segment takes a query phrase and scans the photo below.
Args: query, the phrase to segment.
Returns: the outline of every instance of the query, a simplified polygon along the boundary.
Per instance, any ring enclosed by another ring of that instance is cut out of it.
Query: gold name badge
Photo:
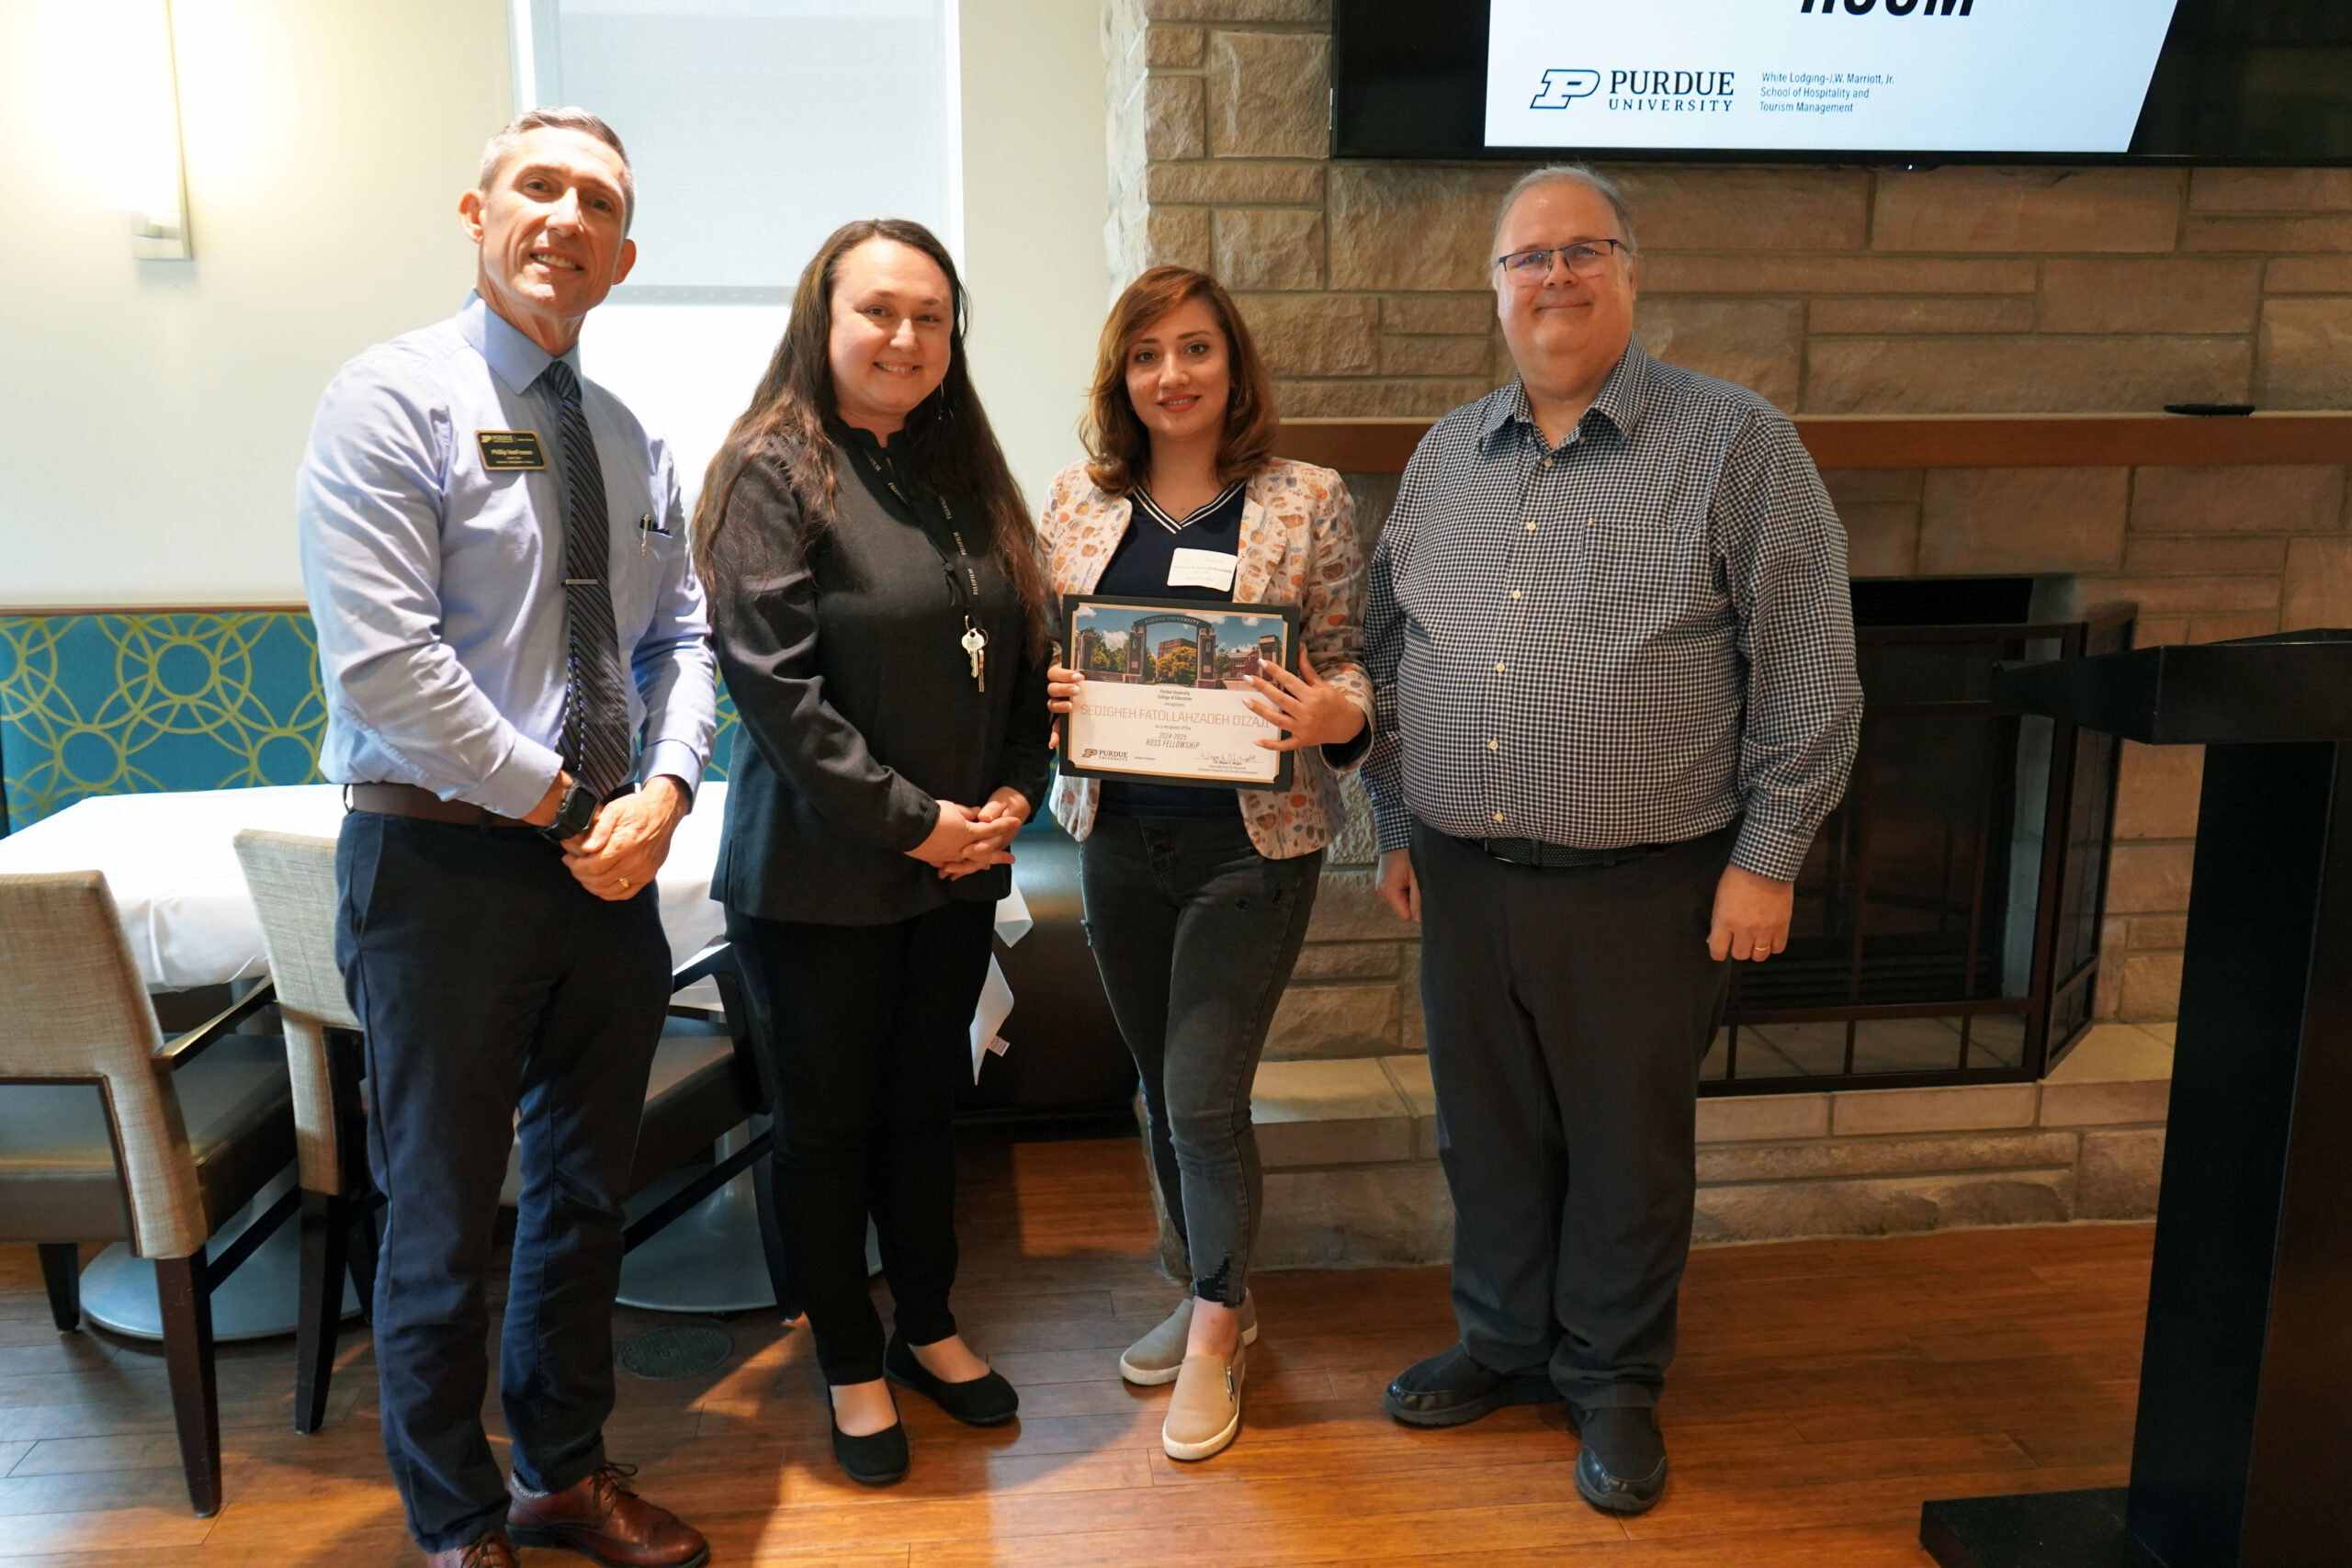
[[[484,468],[490,470],[542,469],[548,466],[538,434],[533,431],[477,431],[476,435]]]

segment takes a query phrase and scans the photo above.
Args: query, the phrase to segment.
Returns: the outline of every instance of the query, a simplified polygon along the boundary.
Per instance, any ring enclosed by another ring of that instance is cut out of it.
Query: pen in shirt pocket
[[[654,514],[650,513],[642,515],[638,525],[640,537],[640,556],[646,553],[651,535],[657,534],[666,538],[671,536],[671,531],[657,522]]]

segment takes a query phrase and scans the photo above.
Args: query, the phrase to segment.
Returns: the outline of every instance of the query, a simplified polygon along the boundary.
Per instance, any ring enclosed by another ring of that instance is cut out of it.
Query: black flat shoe
[[[910,1345],[894,1334],[886,1349],[886,1378],[929,1398],[954,1418],[967,1425],[990,1427],[1011,1421],[1018,1411],[1019,1396],[1008,1381],[992,1370],[978,1379],[952,1382],[938,1378],[922,1366]]]
[[[1510,1374],[1497,1372],[1474,1360],[1459,1342],[1441,1354],[1413,1365],[1398,1375],[1383,1396],[1383,1410],[1396,1421],[1419,1427],[1449,1427],[1471,1422],[1506,1405],[1548,1403],[1562,1397],[1545,1372]]]
[[[863,1436],[848,1436],[835,1423],[831,1429],[832,1450],[843,1472],[853,1480],[868,1486],[888,1485],[903,1479],[910,1470],[910,1453],[903,1422],[899,1422],[878,1432]]]
[[[1612,1406],[1590,1408],[1571,1404],[1570,1415],[1580,1434],[1581,1447],[1575,1472],[1577,1490],[1589,1505],[1613,1514],[1645,1513],[1659,1500],[1667,1478],[1668,1461],[1663,1438],[1657,1426],[1654,1410],[1646,1406]]]

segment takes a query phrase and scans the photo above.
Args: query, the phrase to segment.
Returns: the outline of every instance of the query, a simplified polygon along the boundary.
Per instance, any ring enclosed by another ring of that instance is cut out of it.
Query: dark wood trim
[[[305,1189],[300,1190],[300,1212],[293,1427],[298,1435],[312,1435],[322,1426],[331,1382],[351,1220],[339,1196]]]
[[[372,1297],[376,1259],[375,1214],[382,1201],[370,1188],[356,1197],[301,1189],[297,1193],[301,1204],[298,1298],[294,1428],[299,1435],[314,1435],[324,1423],[341,1319],[345,1283],[347,1275],[365,1311]]]
[[[1281,457],[1319,465],[1344,473],[1401,473],[1413,450],[1433,422],[1420,419],[1381,419],[1351,420],[1306,419],[1281,422],[1275,449]]]
[[[2285,465],[2352,463],[2352,412],[2277,412],[2237,418],[2199,418],[2160,414],[2098,415],[1797,416],[1793,423],[1822,469],[2047,467]],[[1398,473],[1431,422],[1419,419],[1308,420],[1283,421],[1276,446],[1279,454],[1347,472]]]
[[[716,1192],[734,1178],[770,1155],[773,1134],[762,1131],[738,1150],[700,1171],[684,1186],[626,1227],[623,1236],[624,1257]]]
[[[195,1257],[154,1259],[168,1381],[184,1472],[192,1512],[208,1518],[217,1513],[222,1501],[219,1409],[209,1285],[204,1278],[201,1250]]]
[[[336,1191],[301,1189],[294,1428],[298,1434],[311,1435],[323,1425],[337,1346],[345,1275],[353,1286],[363,1320],[371,1322],[378,1255],[376,1213],[386,1202],[373,1184],[366,1150],[367,1130],[360,1086],[364,1074],[364,1041],[360,1032],[328,1025],[323,1031],[334,1124],[336,1132]]]
[[[61,1332],[72,1332],[80,1326],[81,1313],[78,1282],[80,1267],[79,1246],[74,1242],[57,1243],[38,1243],[38,1253],[46,1292],[55,1327]]]
[[[176,1036],[157,1048],[152,1059],[162,1071],[174,1072],[197,1058],[198,1055],[240,1028],[243,1022],[276,1000],[273,981],[262,980],[252,990],[197,1029]]]
[[[200,1253],[198,1259],[206,1291],[211,1291],[231,1276],[288,1218],[299,1211],[301,1190],[291,1187],[239,1233],[235,1240],[215,1256]]]

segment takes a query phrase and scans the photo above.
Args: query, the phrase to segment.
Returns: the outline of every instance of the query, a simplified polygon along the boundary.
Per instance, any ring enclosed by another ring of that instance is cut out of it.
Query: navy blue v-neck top
[[[1233,591],[1195,585],[1171,586],[1168,581],[1178,548],[1238,555],[1238,530],[1245,505],[1245,484],[1238,479],[1204,506],[1180,520],[1171,516],[1139,488],[1130,492],[1131,514],[1127,528],[1095,587],[1098,594],[1162,600],[1180,598],[1232,603]],[[1098,811],[1134,817],[1230,818],[1239,815],[1238,795],[1232,788],[1142,784],[1105,780],[1101,785]]]

